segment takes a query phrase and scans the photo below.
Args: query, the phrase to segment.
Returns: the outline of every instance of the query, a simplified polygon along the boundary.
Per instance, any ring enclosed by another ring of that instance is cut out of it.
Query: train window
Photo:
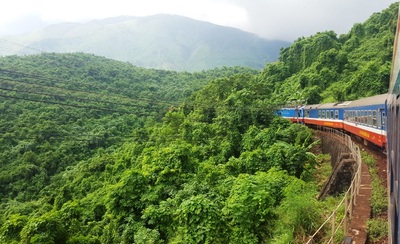
[[[375,127],[377,127],[377,121],[376,110],[373,110],[372,115],[372,125]]]
[[[322,118],[325,118],[325,110],[322,110]]]
[[[334,111],[332,109],[330,112],[330,118],[333,119],[334,119]]]
[[[365,117],[365,113],[364,112],[366,111],[362,110],[361,113],[361,124],[362,124],[366,123],[364,121]]]
[[[361,116],[360,117],[361,121],[360,121],[363,125],[364,121],[364,111],[360,111]]]
[[[318,118],[321,118],[321,110],[318,110]]]
[[[337,110],[335,110],[335,119],[338,119],[339,117],[339,111]]]
[[[368,123],[369,125],[373,125],[372,110],[369,110],[368,113]]]
[[[359,116],[360,114],[359,118],[359,122],[362,123],[363,123],[364,113],[363,111],[359,111]]]
[[[310,112],[311,111],[307,110],[305,112],[305,117],[309,118]]]

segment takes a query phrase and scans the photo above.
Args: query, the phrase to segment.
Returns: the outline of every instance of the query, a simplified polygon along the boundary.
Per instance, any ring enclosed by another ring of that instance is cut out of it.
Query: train
[[[388,219],[389,225],[388,242],[391,244],[400,244],[400,140],[400,13],[399,11],[393,51],[392,65],[388,93],[364,98],[358,100],[334,103],[306,105],[306,106],[283,107],[275,110],[275,113],[296,123],[302,123],[312,127],[318,127],[318,126],[335,128],[346,132],[361,138],[365,145],[369,143],[377,146],[385,150],[387,157]]]
[[[328,127],[333,128],[347,132],[363,140],[365,145],[372,144],[386,150],[387,140],[386,119],[387,121],[387,100],[388,94],[383,94],[351,101],[332,103],[307,105],[305,106],[286,106],[275,110],[275,114],[287,119],[295,123],[301,123],[311,127]]]
[[[400,40],[396,33],[395,52],[393,58],[390,86],[388,93],[364,98],[358,100],[334,103],[317,104],[302,106],[286,106],[275,110],[275,114],[296,123],[301,123],[311,127],[328,127],[340,130],[362,139],[365,145],[372,144],[382,149],[387,154],[388,209],[389,231],[388,235],[389,243],[396,244],[400,244],[400,215],[399,211],[400,197],[400,187],[399,183],[400,177],[400,74],[400,50],[396,49],[398,44],[400,48]]]

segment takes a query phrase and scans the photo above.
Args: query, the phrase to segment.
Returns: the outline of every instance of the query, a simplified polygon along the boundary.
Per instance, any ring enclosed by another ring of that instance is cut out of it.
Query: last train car
[[[301,107],[283,107],[276,110],[275,109],[275,114],[282,117],[290,120],[291,122],[296,123],[302,123],[303,121],[303,108]]]

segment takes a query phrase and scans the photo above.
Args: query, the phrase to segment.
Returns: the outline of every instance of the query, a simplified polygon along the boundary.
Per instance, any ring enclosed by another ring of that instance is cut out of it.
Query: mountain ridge
[[[283,41],[267,40],[252,33],[246,32],[235,28],[222,26],[177,15],[159,14],[151,16],[141,17],[122,16],[91,21],[84,23],[65,23],[48,26],[36,32],[22,35],[5,37],[12,42],[19,43],[29,48],[17,48],[13,54],[32,54],[32,47],[50,52],[85,52],[121,61],[125,61],[141,67],[182,71],[197,71],[211,69],[224,66],[243,66],[262,69],[266,63],[276,61],[279,55],[279,50],[290,44]]]

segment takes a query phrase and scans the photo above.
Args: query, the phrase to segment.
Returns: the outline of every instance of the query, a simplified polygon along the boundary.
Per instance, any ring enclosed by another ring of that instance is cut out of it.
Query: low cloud
[[[17,34],[33,30],[42,27],[47,23],[66,22],[79,22],[123,15],[138,16],[151,15],[161,13],[167,13],[180,15],[217,24],[234,27],[251,32],[268,39],[279,39],[289,41],[293,41],[299,37],[312,35],[325,30],[332,30],[339,34],[347,33],[354,24],[365,21],[372,13],[381,11],[397,0],[390,0],[369,1],[361,0],[171,0],[167,1],[163,0],[116,0],[112,1],[98,0],[61,0],[57,1],[49,0],[16,0],[10,2],[7,7],[0,10],[0,35]]]

